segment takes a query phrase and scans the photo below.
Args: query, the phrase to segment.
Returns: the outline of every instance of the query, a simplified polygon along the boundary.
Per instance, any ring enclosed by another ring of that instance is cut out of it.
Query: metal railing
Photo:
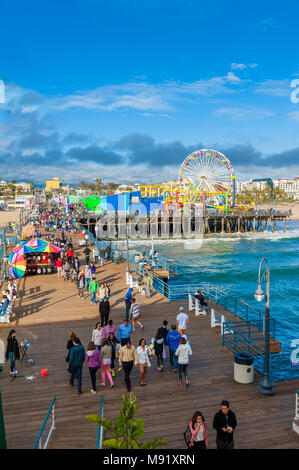
[[[296,390],[296,394],[295,409],[295,415],[294,419],[299,420],[299,390]]]
[[[45,419],[40,430],[34,445],[33,449],[46,449],[53,430],[55,430],[55,403],[56,397],[54,396],[48,411]],[[46,428],[50,415],[51,415],[50,422],[49,420],[50,426],[50,428],[45,436],[45,439],[43,443],[44,432]]]
[[[103,426],[99,424],[98,426],[97,435],[96,449],[102,449],[103,437]],[[102,418],[103,416],[103,395],[101,395],[100,406],[99,416]]]
[[[264,323],[263,325],[264,312],[250,305],[241,299],[239,299],[206,282],[202,282],[194,284],[190,283],[186,284],[177,282],[179,278],[167,279],[159,277],[152,271],[145,269],[147,263],[139,262],[137,254],[116,247],[116,242],[111,242],[111,253],[112,261],[120,260],[129,262],[130,271],[140,278],[142,278],[145,272],[151,276],[153,281],[153,288],[170,301],[181,301],[188,300],[189,293],[192,294],[198,290],[205,292],[207,298],[234,314],[236,319],[243,319],[251,322],[259,331],[264,331]],[[179,273],[181,268],[173,262],[159,255],[156,260],[151,261],[154,269],[168,269],[170,273]],[[97,240],[91,232],[88,232],[91,242],[98,245],[99,248],[106,248],[109,242]],[[275,337],[276,324],[275,319],[271,318],[272,332],[273,337]]]
[[[244,321],[240,321],[236,322],[224,321],[223,326],[222,345],[226,346],[234,352],[248,352],[254,354],[264,354],[264,348],[259,345],[257,341],[265,341],[262,337],[256,335],[256,330],[252,330],[251,322]]]

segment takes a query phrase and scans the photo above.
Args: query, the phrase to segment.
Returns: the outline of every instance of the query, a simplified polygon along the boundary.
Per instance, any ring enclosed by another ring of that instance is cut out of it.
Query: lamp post
[[[126,264],[126,272],[128,273],[130,272],[129,267],[129,243],[128,234],[127,223],[126,226],[126,259],[127,257]]]
[[[261,261],[259,265],[258,286],[254,294],[255,299],[259,302],[265,298],[265,306],[264,329],[265,340],[264,363],[264,376],[262,380],[259,385],[259,392],[264,395],[274,395],[274,390],[273,385],[270,379],[269,373],[270,367],[270,272],[268,263],[266,258],[264,257]],[[261,286],[261,267],[264,261],[266,265],[266,298]]]
[[[7,280],[9,276],[7,270],[8,272],[8,261],[7,248],[6,231],[6,227],[4,227],[3,234],[3,264],[4,268],[3,273],[3,280]]]

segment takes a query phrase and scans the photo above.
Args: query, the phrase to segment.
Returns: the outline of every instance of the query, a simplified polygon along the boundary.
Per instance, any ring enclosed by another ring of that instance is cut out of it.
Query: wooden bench
[[[211,326],[212,328],[220,326],[221,330],[221,335],[223,335],[223,325],[226,320],[226,318],[224,315],[217,311],[213,308],[211,308]],[[229,331],[232,333],[232,330]]]
[[[190,311],[195,310],[195,316],[204,315],[206,315],[207,311],[208,310],[206,306],[201,306],[198,299],[193,296],[193,295],[189,293],[188,298],[189,296],[189,309]]]
[[[10,323],[10,317],[12,314],[12,304],[10,301],[9,303],[4,313],[5,314],[0,315],[0,322],[9,323]]]

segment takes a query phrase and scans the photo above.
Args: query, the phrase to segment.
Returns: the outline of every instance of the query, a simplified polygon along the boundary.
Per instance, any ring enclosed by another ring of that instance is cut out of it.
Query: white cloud
[[[229,107],[224,108],[219,108],[213,113],[217,116],[227,116],[235,120],[244,120],[261,119],[267,117],[271,117],[275,114],[274,112],[262,109],[251,108]]]
[[[282,97],[290,95],[290,81],[288,80],[273,80],[269,79],[271,80],[266,80],[255,85],[255,92],[257,93],[264,94],[277,97]]]
[[[287,114],[287,116],[290,120],[299,121],[299,111],[293,111],[295,112],[291,112]]]
[[[203,79],[192,82],[169,81],[156,84],[151,84],[143,81],[141,82],[134,81],[123,84],[99,87],[92,90],[86,90],[62,97],[53,98],[49,103],[51,107],[62,111],[75,108],[112,111],[122,109],[133,109],[146,112],[169,111],[174,111],[174,103],[181,100],[183,95],[190,95],[190,97],[207,96],[212,96],[222,94],[231,93],[235,91],[234,86],[245,83],[245,80],[240,79],[236,74],[230,71],[227,75]]]
[[[231,69],[234,70],[243,70],[247,68],[247,65],[246,65],[242,63],[234,63],[234,61],[231,65]]]
[[[259,65],[256,63],[248,64],[248,65],[241,63],[237,63],[233,62],[232,64],[231,62],[231,69],[234,70],[244,70],[248,68],[252,68],[253,69],[257,67]]]

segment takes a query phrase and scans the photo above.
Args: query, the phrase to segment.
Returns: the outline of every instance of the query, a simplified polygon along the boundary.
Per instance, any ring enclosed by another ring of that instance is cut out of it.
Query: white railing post
[[[194,308],[194,303],[192,295],[191,296],[190,291],[188,295],[189,301],[189,311],[190,311],[194,310],[195,306]]]
[[[296,390],[295,410],[295,418],[294,416],[292,427],[294,431],[298,434],[299,434],[299,390]]]

